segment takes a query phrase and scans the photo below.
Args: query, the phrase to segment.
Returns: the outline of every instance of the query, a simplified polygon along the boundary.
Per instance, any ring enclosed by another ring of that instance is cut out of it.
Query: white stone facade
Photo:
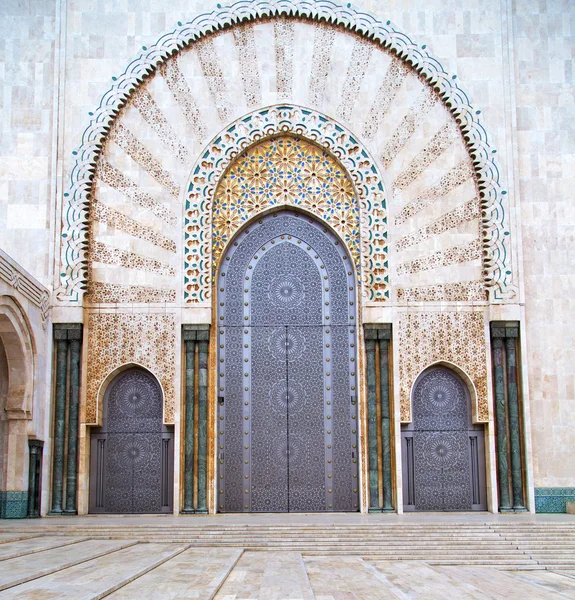
[[[534,488],[575,488],[575,472],[572,459],[575,391],[575,317],[571,251],[575,213],[570,192],[573,167],[573,8],[568,2],[431,2],[422,7],[414,1],[385,3],[365,0],[342,5],[327,1],[241,2],[228,9],[215,2],[103,1],[96,8],[88,0],[19,3],[11,0],[4,5],[2,140],[0,148],[0,247],[51,291],[50,323],[84,323],[81,405],[79,512],[87,512],[88,427],[99,422],[104,381],[128,362],[146,365],[159,378],[165,393],[164,422],[180,428],[182,395],[180,331],[183,324],[211,322],[214,298],[211,287],[213,240],[223,233],[212,204],[219,178],[241,149],[256,142],[260,128],[271,127],[265,135],[290,133],[321,143],[351,176],[360,212],[362,323],[393,323],[395,442],[398,447],[401,423],[410,421],[410,389],[421,370],[438,361],[451,362],[467,374],[476,392],[474,419],[486,424],[489,507],[496,510],[494,424],[489,321],[519,321],[520,329],[524,472],[529,510],[535,510]],[[44,493],[49,494],[52,382],[45,374],[52,357],[51,330],[34,326],[31,333],[43,359],[35,365],[41,418],[33,434],[44,441]],[[328,125],[303,124],[299,108],[326,117]],[[395,462],[395,487],[401,489],[401,463]],[[179,512],[180,478],[175,477],[175,510]],[[176,434],[175,473],[180,473],[179,438]],[[363,34],[371,28],[384,33],[374,40]],[[246,126],[246,115],[257,115],[258,122]],[[270,207],[261,205],[249,217]]]

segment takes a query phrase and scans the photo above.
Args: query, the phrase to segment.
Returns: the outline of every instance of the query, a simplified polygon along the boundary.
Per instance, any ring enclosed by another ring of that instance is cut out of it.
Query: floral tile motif
[[[331,225],[348,244],[359,274],[360,269],[359,226],[360,222],[353,184],[344,170],[326,150],[300,138],[284,136],[267,140],[243,152],[232,164],[221,180],[216,192],[213,207],[213,241],[212,254],[214,269],[223,250],[240,227],[253,216],[271,207],[285,205],[300,207],[314,214]]]

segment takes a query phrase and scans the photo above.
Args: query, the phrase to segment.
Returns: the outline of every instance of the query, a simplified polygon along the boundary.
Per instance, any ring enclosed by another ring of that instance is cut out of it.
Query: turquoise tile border
[[[7,519],[18,519],[27,518],[28,508],[28,491],[2,491],[0,494],[0,518]]]
[[[536,513],[566,513],[566,501],[575,501],[575,488],[535,488],[535,501]]]

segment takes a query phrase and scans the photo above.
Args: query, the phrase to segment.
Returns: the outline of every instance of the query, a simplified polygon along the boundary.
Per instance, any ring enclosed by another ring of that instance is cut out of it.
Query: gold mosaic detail
[[[411,421],[411,389],[417,377],[424,369],[437,362],[444,361],[452,364],[466,373],[473,383],[477,394],[477,404],[474,408],[475,421],[484,422],[489,421],[489,413],[487,387],[487,366],[488,361],[485,337],[485,328],[483,312],[443,312],[437,313],[402,314],[399,319],[399,335],[400,414],[402,423]]]
[[[98,424],[98,394],[101,384],[112,372],[126,364],[138,364],[150,370],[160,381],[164,396],[164,423],[169,424],[174,423],[176,400],[175,384],[176,376],[176,326],[174,316],[163,314],[132,314],[100,313],[90,315],[88,319],[88,328],[87,384],[85,422],[91,424]]]
[[[301,207],[330,224],[348,245],[359,274],[360,264],[360,247],[359,212],[353,185],[342,166],[324,149],[314,144],[295,137],[284,136],[263,141],[240,154],[222,178],[215,193],[213,208],[213,258],[215,266],[226,245],[241,226],[252,217],[273,206],[286,206]]]

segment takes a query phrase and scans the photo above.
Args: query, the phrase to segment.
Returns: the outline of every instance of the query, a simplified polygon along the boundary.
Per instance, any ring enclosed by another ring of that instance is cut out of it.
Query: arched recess
[[[8,419],[28,419],[32,417],[34,387],[34,345],[29,326],[22,310],[16,300],[8,296],[0,296],[0,337],[4,348],[8,369],[8,382],[5,409]]]
[[[508,225],[498,171],[478,114],[456,82],[430,54],[392,26],[363,13],[329,2],[313,3],[294,0],[279,0],[271,4],[255,0],[240,2],[180,25],[149,48],[119,76],[96,110],[79,146],[65,202],[60,301],[79,303],[88,281],[86,260],[100,277],[92,277],[90,297],[91,302],[176,302],[181,286],[174,278],[181,267],[174,262],[179,242],[169,235],[178,223],[186,177],[182,177],[206,143],[227,125],[254,109],[282,101],[326,114],[353,132],[391,177],[390,195],[398,208],[391,217],[398,234],[394,241],[398,301],[485,300],[487,288],[492,302],[515,297]],[[435,285],[423,275],[412,285],[413,274],[467,262],[473,267],[464,281],[446,279]],[[144,224],[106,201],[116,194],[121,194],[153,214]],[[113,276],[110,266],[154,272],[155,285],[125,284],[125,278]],[[434,252],[426,241],[450,229],[461,228],[461,242]],[[125,249],[128,240],[143,240],[160,248],[165,260],[137,252],[138,242]],[[441,209],[422,227],[414,217],[432,205]],[[308,28],[309,43],[294,46],[294,31]],[[293,77],[296,58],[310,70],[300,78]],[[169,160],[150,150],[162,146],[170,150]],[[114,227],[126,236],[120,244],[109,232]],[[229,55],[222,56],[220,48],[235,48]],[[426,123],[424,137],[413,136]],[[213,42],[218,36],[227,38],[220,46]],[[92,245],[88,250],[89,228],[92,227]],[[231,98],[231,88],[244,91]],[[296,54],[310,48],[310,57]],[[397,94],[403,94],[402,101],[394,103]],[[147,128],[147,135],[133,134]],[[265,32],[254,36],[255,27]]]
[[[358,511],[360,503],[359,449],[361,410],[358,344],[356,276],[349,251],[327,224],[309,214],[280,207],[276,210],[248,221],[228,245],[221,261],[217,283],[217,338],[218,356],[216,373],[218,405],[217,428],[217,509],[226,512],[285,512]]]
[[[402,455],[404,511],[453,511],[488,510],[488,495],[486,477],[485,425],[473,423],[470,389],[473,390],[472,382],[458,369],[444,363],[436,363],[423,371],[414,383],[412,392],[413,418],[412,423],[402,425]]]
[[[103,397],[102,426],[90,429],[90,488],[89,511],[93,513],[117,513],[121,514],[154,513],[171,513],[173,505],[173,457],[174,447],[173,430],[163,424],[163,393],[159,380],[148,370],[138,365],[123,365],[109,379]]]

